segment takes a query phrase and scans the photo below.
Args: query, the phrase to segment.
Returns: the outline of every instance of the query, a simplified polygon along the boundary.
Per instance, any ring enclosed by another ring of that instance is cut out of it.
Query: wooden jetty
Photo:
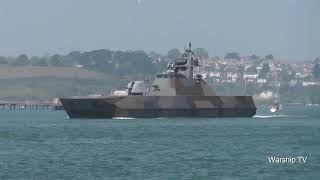
[[[62,105],[58,99],[54,99],[53,101],[47,100],[48,101],[31,100],[27,100],[21,101],[13,100],[7,101],[9,100],[0,100],[0,110],[41,110],[59,110],[63,109],[62,106]]]

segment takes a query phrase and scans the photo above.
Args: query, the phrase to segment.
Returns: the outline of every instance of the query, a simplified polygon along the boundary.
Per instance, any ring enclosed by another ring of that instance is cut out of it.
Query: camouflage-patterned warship
[[[138,118],[178,117],[208,117],[212,118],[231,117],[252,117],[256,112],[256,108],[252,96],[217,96],[214,91],[202,78],[200,74],[194,75],[194,68],[199,66],[199,61],[194,55],[191,49],[191,42],[189,48],[185,50],[181,57],[176,59],[173,63],[169,63],[166,72],[156,75],[155,79],[151,87],[146,88],[143,81],[138,81],[130,82],[125,91],[115,91],[112,96],[101,96],[65,98],[60,99],[63,106],[70,118],[115,118],[119,117]]]

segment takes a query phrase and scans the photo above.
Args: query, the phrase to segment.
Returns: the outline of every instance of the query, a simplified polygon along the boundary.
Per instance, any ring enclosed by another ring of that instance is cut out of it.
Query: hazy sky
[[[29,55],[39,55],[59,53],[67,53],[74,50],[86,51],[103,48],[127,50],[143,49],[148,51],[165,52],[171,48],[177,47],[181,49],[191,40],[194,46],[207,48],[211,55],[218,55],[223,56],[226,52],[237,51],[242,55],[257,54],[262,56],[268,53],[272,53],[277,57],[288,59],[312,59],[316,56],[320,56],[320,0],[315,0],[0,0],[0,55],[14,55],[25,53]]]

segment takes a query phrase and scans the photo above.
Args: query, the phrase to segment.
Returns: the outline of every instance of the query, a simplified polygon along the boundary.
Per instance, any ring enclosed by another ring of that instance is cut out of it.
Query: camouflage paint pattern
[[[169,117],[252,117],[256,112],[256,108],[252,96],[216,96],[210,94],[214,94],[203,81],[196,86],[192,86],[186,87],[182,86],[182,82],[176,83],[176,87],[169,91],[177,95],[170,94],[159,96],[151,93],[147,96],[133,96],[111,97],[87,98],[65,99],[60,99],[70,118],[101,118],[124,117],[142,118]],[[157,93],[160,92],[156,90]]]
[[[251,96],[128,96],[126,97],[111,97],[88,99],[85,98],[81,99],[61,99],[61,101],[70,118],[101,118],[124,117],[142,118],[169,117],[252,117],[257,111]]]
[[[200,75],[193,76],[193,67],[197,67],[199,63],[193,56],[190,43],[190,48],[173,64],[168,64],[168,71],[162,74],[158,74],[148,92],[141,92],[140,95],[132,95],[140,93],[135,92],[126,96],[113,96],[90,98],[86,97],[78,98],[65,98],[59,99],[70,118],[104,118],[121,117],[144,118],[171,117],[252,117],[256,112],[256,108],[252,96],[217,96],[213,89],[204,81]],[[134,87],[134,82],[130,84]]]

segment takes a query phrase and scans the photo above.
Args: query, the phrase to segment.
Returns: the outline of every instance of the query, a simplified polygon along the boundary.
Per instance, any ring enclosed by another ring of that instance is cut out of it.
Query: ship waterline
[[[251,117],[255,115],[256,109],[253,100],[251,96],[127,96],[125,97],[109,97],[93,98],[61,99],[62,102],[67,113],[70,118],[108,118],[119,117],[142,118],[176,117],[210,117],[214,118],[229,117]]]

